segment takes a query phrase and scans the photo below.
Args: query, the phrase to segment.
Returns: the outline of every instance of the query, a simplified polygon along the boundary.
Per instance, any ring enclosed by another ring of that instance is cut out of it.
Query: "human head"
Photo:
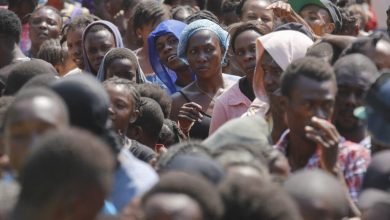
[[[64,27],[65,29],[65,34],[64,36],[67,44],[68,50],[69,55],[72,61],[76,64],[79,69],[84,69],[83,49],[82,44],[82,36],[85,28],[91,23],[97,20],[98,20],[98,18],[92,15],[82,15],[82,16],[75,17],[77,18],[71,20],[68,26]]]
[[[248,177],[240,175],[232,175],[227,178],[220,184],[219,189],[225,207],[224,220],[232,220],[236,219],[245,220],[257,219],[278,220],[301,220],[298,210],[293,201],[285,191],[275,184],[268,182],[256,177]]]
[[[64,75],[68,72],[76,67],[76,66],[73,62],[68,55],[68,49],[66,45],[61,45],[59,39],[49,39],[42,43],[42,44],[38,52],[37,57],[39,59],[45,60],[46,61],[53,65],[60,76]]]
[[[272,30],[274,28],[275,22],[274,15],[272,10],[265,8],[272,2],[268,0],[242,0],[236,9],[236,12],[242,22],[243,21],[257,20],[264,23],[266,26]]]
[[[221,17],[221,21],[224,25],[228,26],[235,23],[240,21],[240,19],[236,12],[237,8],[240,4],[240,1],[232,0],[225,0],[222,2],[221,9],[221,14],[220,19]]]
[[[146,78],[140,66],[137,58],[135,54],[130,50],[126,48],[114,48],[107,52],[102,61],[102,63],[99,69],[97,77],[99,80],[103,81],[116,76],[117,77],[126,79],[136,83],[142,83],[146,82]]]
[[[334,70],[336,75],[338,90],[336,101],[333,121],[339,132],[349,132],[366,126],[365,121],[360,120],[354,116],[354,110],[358,107],[363,106],[365,97],[370,87],[375,81],[379,75],[378,71],[374,63],[367,57],[361,54],[350,54],[339,59],[334,65]]]
[[[217,16],[210,11],[206,10],[201,10],[194,13],[194,14],[186,18],[185,23],[188,24],[189,24],[195,21],[203,19],[206,19],[218,24],[219,22],[219,20]]]
[[[319,59],[311,57],[306,57],[293,61],[286,69],[281,78],[281,92],[282,96],[281,101],[281,105],[286,114],[286,121],[290,130],[290,134],[300,138],[312,146],[316,144],[307,138],[305,128],[314,117],[330,121],[332,117],[337,90],[336,78],[333,70],[329,63],[327,63]]]
[[[20,90],[21,91],[25,89],[39,87],[49,88],[51,83],[52,83],[57,80],[60,79],[59,77],[52,74],[41,74],[37,76],[35,76],[25,83]]]
[[[177,124],[177,123],[169,119],[164,119],[163,125],[159,135],[159,139],[157,143],[162,144],[167,148],[175,144],[181,143],[182,141],[186,139],[186,137]]]
[[[341,52],[341,50],[330,43],[326,42],[321,42],[314,44],[310,47],[309,47],[307,51],[306,56],[309,56],[318,58],[322,59],[326,62],[328,62],[331,64],[333,64],[338,59]]]
[[[16,207],[13,213],[13,217],[23,216],[29,214],[28,218],[46,219],[39,217],[48,216],[47,219],[61,219],[68,218],[77,220],[90,220],[95,219],[103,206],[105,197],[108,195],[114,168],[114,164],[113,157],[109,151],[107,146],[95,136],[85,131],[76,129],[71,129],[67,130],[60,130],[49,133],[34,145],[34,149],[27,159],[19,178],[21,190]]]
[[[32,13],[29,22],[30,26],[29,32],[29,36],[31,40],[31,45],[32,49],[35,49],[37,53],[40,47],[45,40],[59,38],[60,36],[63,23],[62,18],[60,12],[56,9],[50,6],[42,6],[35,9]],[[33,56],[37,56],[34,53]]]
[[[141,40],[142,38],[143,46],[146,46],[148,37],[150,33],[154,30],[157,25],[163,21],[169,19],[171,16],[169,11],[167,7],[163,4],[158,1],[152,0],[145,1],[141,1],[133,8],[132,12],[132,16],[133,22],[132,26],[136,36]]]
[[[386,150],[382,152],[379,152],[373,156],[370,164],[367,169],[366,175],[364,176],[362,186],[362,190],[371,189],[375,189],[389,192],[390,188],[390,179],[388,178],[390,173],[390,151]]]
[[[139,94],[133,82],[129,80],[121,78],[113,77],[103,82],[103,85],[109,95],[111,104],[109,109],[111,118],[114,127],[119,134],[126,135],[129,124],[135,122],[139,114],[141,103],[141,99]]]
[[[155,100],[160,106],[162,110],[164,117],[165,118],[169,118],[169,117],[171,110],[172,99],[171,98],[160,86],[149,83],[145,84],[144,84],[137,86],[138,91],[141,97],[147,97]]]
[[[11,71],[10,75],[7,80],[4,93],[6,95],[12,95],[18,92],[21,87],[27,82],[34,77],[39,75],[46,74],[57,75],[57,73],[54,67],[50,64],[45,61],[38,59],[33,59],[33,60],[22,62],[16,65]]]
[[[1,54],[5,54],[10,52],[14,48],[15,44],[18,44],[20,40],[20,37],[22,30],[20,21],[16,14],[9,10],[5,9],[0,9],[0,50]],[[5,60],[4,61],[2,57],[0,60],[0,69],[4,66],[9,64],[9,61]]]
[[[163,125],[164,116],[160,106],[155,100],[145,97],[141,97],[141,105],[139,111],[139,116],[134,122],[130,123],[129,128],[127,134],[130,138],[135,140],[153,149],[157,143],[158,138],[160,132]]]
[[[270,96],[271,95],[280,88],[280,77],[283,71],[286,70],[287,66],[296,59],[304,57],[308,49],[314,42],[306,35],[300,32],[291,30],[285,30],[270,33],[260,37],[256,42],[257,54],[258,54],[256,68],[253,81],[253,87],[256,97],[262,99],[266,96]]]
[[[175,82],[177,78],[177,70],[188,68],[188,65],[181,60],[177,55],[177,49],[179,42],[180,36],[184,29],[187,25],[182,22],[174,20],[167,20],[160,23],[150,34],[148,38],[148,42],[149,56],[150,63],[154,71],[159,78],[169,89],[172,93],[176,92]]]
[[[34,143],[41,138],[44,133],[50,130],[62,128],[68,126],[68,114],[65,105],[59,96],[47,89],[41,88],[29,88],[31,89],[26,89],[17,94],[14,100],[8,108],[5,114],[4,127],[4,139],[6,152],[10,159],[11,166],[14,171],[18,172],[23,164],[24,164],[26,155],[30,152]]]
[[[341,14],[338,7],[329,0],[308,0],[296,1],[290,0],[288,1],[291,5],[293,10],[297,12],[309,25],[312,29],[315,34],[322,36],[327,33],[330,34],[337,34],[340,30],[342,26],[342,19]]]
[[[142,197],[141,206],[146,220],[158,219],[162,218],[167,219],[175,219],[179,218],[183,219],[216,220],[220,220],[223,212],[223,206],[220,197],[214,187],[207,181],[201,177],[179,172],[170,172],[161,176],[160,181],[148,192]]]
[[[304,171],[299,171],[294,174],[285,182],[284,187],[296,202],[300,209],[301,214],[304,220],[318,219],[319,220],[338,220],[348,216],[348,203],[345,190],[340,182],[336,178],[325,172],[320,170],[306,170]]]
[[[211,21],[204,19],[191,22],[183,31],[180,37],[178,48],[178,55],[184,62],[188,64],[198,77],[209,77],[218,73],[222,74],[222,64],[224,61],[229,45],[229,37],[227,32],[217,24]]]
[[[351,43],[341,54],[344,55],[354,53],[360,53],[370,58],[376,65],[379,70],[390,68],[390,42],[384,38],[384,35],[379,33],[380,34],[374,34],[368,37],[360,37]]]
[[[251,84],[253,79],[254,72],[256,65],[256,39],[263,35],[268,34],[271,30],[266,26],[262,23],[255,21],[249,21],[233,24],[230,28],[229,33],[231,37],[230,41],[230,45],[235,59],[239,66],[246,74],[246,76]]]
[[[115,48],[123,48],[123,44],[121,36],[119,31],[117,27],[110,22],[101,20],[99,21],[95,21],[89,24],[84,30],[82,38],[83,52],[84,66],[84,70],[93,74],[96,75],[99,69],[101,63],[105,55],[110,49]]]
[[[24,24],[28,22],[29,17],[34,10],[38,4],[38,1],[36,0],[8,0],[8,10],[10,10],[14,12],[19,17],[20,21]]]
[[[177,6],[171,9],[172,19],[183,22],[190,16],[194,14],[194,13],[198,11],[198,9],[190,6],[189,5],[186,5],[182,6]]]

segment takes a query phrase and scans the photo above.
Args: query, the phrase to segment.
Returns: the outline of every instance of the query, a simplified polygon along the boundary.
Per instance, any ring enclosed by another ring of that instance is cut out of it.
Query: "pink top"
[[[251,104],[251,101],[240,91],[238,81],[232,87],[227,90],[216,99],[215,104],[213,111],[212,118],[209,131],[209,134],[211,134],[226,122],[231,119],[240,117],[244,113],[246,112]]]

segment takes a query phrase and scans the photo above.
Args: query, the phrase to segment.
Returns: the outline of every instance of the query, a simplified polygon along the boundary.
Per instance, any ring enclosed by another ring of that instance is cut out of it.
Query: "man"
[[[369,149],[371,146],[371,140],[366,127],[366,122],[355,117],[354,112],[355,109],[363,105],[365,96],[369,88],[375,81],[379,74],[375,64],[366,56],[359,54],[352,54],[341,58],[334,64],[334,69],[336,74],[338,90],[333,121],[337,129],[343,137],[350,141],[357,143],[359,143]]]
[[[370,160],[370,155],[367,149],[359,145],[343,140],[337,131],[334,125],[329,122],[332,117],[337,89],[336,81],[334,72],[330,64],[316,58],[307,57],[292,62],[287,68],[283,74],[281,80],[281,106],[286,113],[286,119],[289,130],[286,131],[278,142],[275,147],[285,154],[288,159],[293,172],[300,169],[307,169],[320,168],[344,180],[349,190],[351,198],[356,202],[360,190],[360,186],[367,167]]]
[[[341,14],[337,6],[332,3],[331,1],[327,0],[289,0],[288,2],[291,6],[293,10],[299,14],[308,24],[312,29],[315,34],[319,36],[322,36],[326,34],[335,34],[339,32],[341,28],[342,24],[342,19]]]

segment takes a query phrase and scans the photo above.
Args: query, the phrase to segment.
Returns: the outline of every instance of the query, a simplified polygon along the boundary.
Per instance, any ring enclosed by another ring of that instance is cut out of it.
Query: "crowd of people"
[[[382,10],[387,13],[387,30],[378,28],[378,20],[370,0],[69,0],[0,0],[0,220],[106,220],[110,219],[151,220],[390,220],[390,5]]]

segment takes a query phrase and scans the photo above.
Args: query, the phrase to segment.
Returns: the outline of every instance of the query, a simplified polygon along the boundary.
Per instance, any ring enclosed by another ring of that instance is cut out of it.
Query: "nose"
[[[115,111],[114,111],[112,106],[111,105],[108,109],[110,117],[111,116],[115,115]]]
[[[315,117],[323,119],[327,119],[327,114],[321,107],[317,107],[316,109],[315,107],[314,115]]]
[[[353,107],[357,106],[357,102],[356,95],[354,93],[350,93],[346,98],[345,100],[345,104],[348,106],[352,106]]]
[[[207,56],[206,53],[202,52],[200,52],[197,58],[197,62],[199,63],[203,63],[207,62],[208,58],[207,60]]]
[[[255,59],[256,54],[251,52],[245,52],[244,57],[244,61],[249,62],[247,61],[251,61]]]
[[[272,78],[272,73],[271,75],[268,71],[264,71],[264,82],[266,85],[270,85],[274,83],[275,81],[273,76]]]
[[[47,29],[47,22],[45,21],[41,21],[38,25],[39,29]]]
[[[167,43],[164,44],[163,53],[166,54],[168,53],[172,50],[172,46],[171,46]]]

